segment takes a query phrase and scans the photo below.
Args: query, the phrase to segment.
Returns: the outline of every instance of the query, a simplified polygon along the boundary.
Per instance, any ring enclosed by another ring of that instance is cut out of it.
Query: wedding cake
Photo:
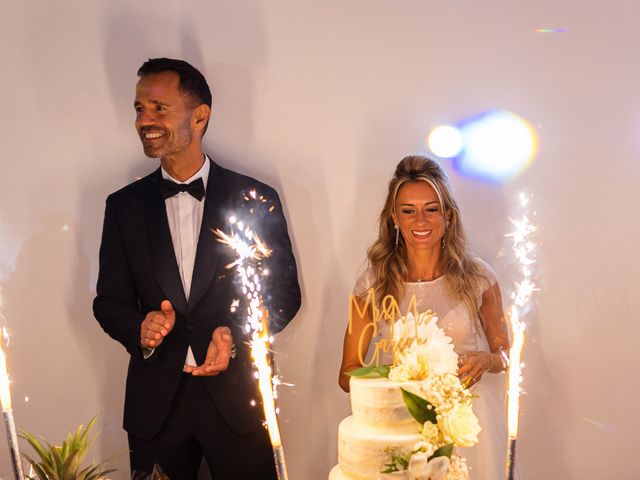
[[[389,451],[397,451],[407,455],[421,439],[420,426],[411,415],[402,398],[400,387],[416,391],[416,382],[394,382],[386,378],[365,378],[351,377],[350,382],[352,414],[340,422],[338,433],[338,464],[330,471],[329,480],[364,480],[377,479],[389,457]]]
[[[453,454],[454,446],[470,447],[476,443],[480,428],[471,407],[471,395],[456,376],[457,360],[451,341],[437,325],[435,316],[422,317],[409,314],[396,322],[392,331],[393,344],[401,346],[394,351],[395,363],[390,366],[371,366],[351,372],[350,387],[352,415],[341,421],[338,431],[338,463],[329,474],[329,480],[370,480],[398,479],[468,480],[469,474],[465,460]]]

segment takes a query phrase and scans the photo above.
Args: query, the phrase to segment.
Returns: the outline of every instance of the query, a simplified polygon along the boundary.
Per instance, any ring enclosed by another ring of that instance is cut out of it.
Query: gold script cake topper
[[[349,304],[349,313],[348,334],[351,335],[353,330],[353,316],[355,312],[359,318],[370,320],[365,325],[358,340],[358,353],[360,363],[365,367],[374,365],[379,367],[381,353],[391,352],[393,357],[392,367],[397,364],[398,355],[413,344],[425,344],[428,339],[419,337],[419,326],[430,322],[437,317],[430,310],[420,313],[418,312],[416,296],[412,295],[404,315],[396,299],[391,295],[386,295],[378,305],[373,287],[368,292],[363,304],[362,298],[351,294]],[[379,331],[378,322],[390,322],[390,333],[389,338],[383,338],[376,340],[373,344],[373,353],[369,362],[365,361],[364,355],[368,350],[368,346],[363,343],[370,333],[371,338],[375,338]],[[396,339],[394,333],[397,320],[401,320],[403,334]],[[413,322],[413,334],[409,335],[405,326],[410,317]],[[368,317],[367,311],[371,313]]]

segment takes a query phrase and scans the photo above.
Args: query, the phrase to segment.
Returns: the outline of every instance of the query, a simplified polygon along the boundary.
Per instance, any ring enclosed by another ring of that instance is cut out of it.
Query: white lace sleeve
[[[367,265],[366,269],[359,274],[356,281],[352,291],[353,295],[357,297],[361,297],[367,294],[369,290],[373,285],[374,278],[372,269]]]
[[[476,260],[478,265],[480,269],[480,274],[484,277],[480,284],[477,294],[481,304],[482,295],[494,285],[495,285],[498,280],[498,276],[491,266],[482,259],[477,258]]]

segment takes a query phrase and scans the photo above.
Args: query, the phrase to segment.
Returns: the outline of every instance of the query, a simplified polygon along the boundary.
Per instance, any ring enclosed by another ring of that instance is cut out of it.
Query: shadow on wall
[[[219,162],[223,166],[258,179],[273,186],[279,190],[278,185],[273,185],[271,177],[274,173],[272,166],[273,162],[266,159],[251,159],[251,147],[254,135],[254,113],[255,80],[250,71],[240,66],[223,62],[214,62],[208,64],[206,72],[213,96],[212,115],[207,133],[203,141],[206,152],[213,156],[214,161]]]
[[[82,235],[76,230],[70,214],[63,212],[52,212],[43,218],[38,232],[25,240],[17,257],[15,270],[2,285],[5,302],[4,312],[12,331],[11,362],[15,376],[13,388],[14,407],[17,426],[56,442],[81,423],[86,423],[95,415],[99,415],[99,426],[109,422],[109,414],[104,412],[106,405],[121,405],[120,385],[113,373],[125,366],[112,358],[110,350],[98,347],[96,339],[101,338],[98,325],[93,319],[91,307],[93,293],[90,289],[90,270],[88,258],[82,247]],[[122,446],[118,424],[110,425],[103,430],[101,441]],[[100,406],[91,395],[98,375],[105,386],[104,400]],[[57,419],[51,425],[46,419]],[[118,452],[111,450],[107,456]]]

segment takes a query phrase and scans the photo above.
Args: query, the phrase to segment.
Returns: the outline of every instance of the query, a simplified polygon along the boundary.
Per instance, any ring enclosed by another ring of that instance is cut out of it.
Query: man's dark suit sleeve
[[[140,325],[145,316],[139,309],[138,298],[126,252],[118,223],[117,206],[111,195],[107,200],[106,204],[102,238],[99,256],[99,275],[97,285],[97,295],[94,301],[93,306],[95,316],[106,333],[122,344],[131,355],[139,354]]]
[[[265,213],[264,226],[260,229],[264,236],[263,240],[272,251],[272,255],[268,258],[265,263],[270,272],[269,276],[264,279],[264,302],[269,312],[269,325],[270,333],[277,333],[284,329],[299,310],[301,303],[301,294],[298,280],[296,262],[292,250],[282,206],[276,191],[272,190],[266,195],[273,208]]]

